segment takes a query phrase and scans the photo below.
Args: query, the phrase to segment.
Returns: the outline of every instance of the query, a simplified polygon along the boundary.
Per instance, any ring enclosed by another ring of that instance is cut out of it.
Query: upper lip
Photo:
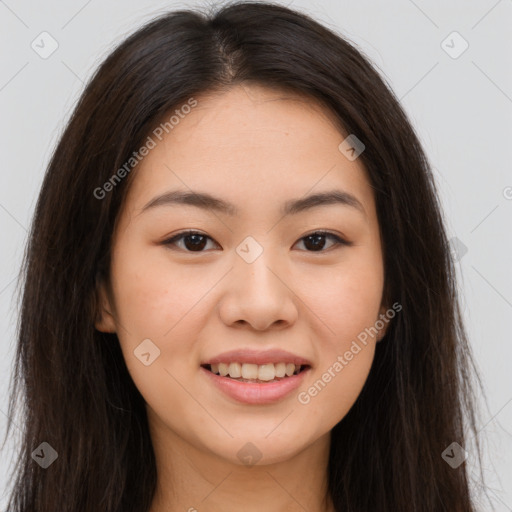
[[[220,354],[201,363],[201,365],[209,365],[214,364],[235,362],[242,363],[250,363],[260,365],[271,363],[292,363],[296,365],[304,365],[311,366],[311,362],[303,357],[281,349],[258,350],[244,349],[237,349]]]

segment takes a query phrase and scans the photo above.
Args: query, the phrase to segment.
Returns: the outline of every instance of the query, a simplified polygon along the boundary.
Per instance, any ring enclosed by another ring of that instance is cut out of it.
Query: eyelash
[[[335,245],[330,248],[326,250],[314,251],[306,251],[304,252],[318,253],[327,252],[333,247],[340,246],[350,246],[354,243],[343,239],[337,235],[333,233],[326,231],[315,231],[300,238],[299,240],[301,241],[311,236],[317,235],[324,236],[332,239],[336,242]],[[199,235],[207,238],[213,240],[212,238],[200,232],[191,230],[188,230],[183,232],[179,233],[171,238],[162,242],[163,245],[169,246],[175,244],[178,240],[182,239],[187,236],[195,235]],[[191,251],[184,249],[185,252],[194,253],[202,253],[207,251]]]

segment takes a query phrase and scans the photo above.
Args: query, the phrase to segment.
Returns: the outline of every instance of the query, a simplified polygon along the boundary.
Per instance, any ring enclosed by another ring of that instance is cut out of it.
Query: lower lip
[[[227,377],[223,377],[212,372],[200,366],[200,369],[211,381],[215,386],[227,395],[241,403],[250,404],[268,404],[276,402],[284,398],[300,386],[306,374],[310,371],[310,367],[302,371],[298,374],[290,376],[278,381],[265,383],[255,383],[243,382]]]

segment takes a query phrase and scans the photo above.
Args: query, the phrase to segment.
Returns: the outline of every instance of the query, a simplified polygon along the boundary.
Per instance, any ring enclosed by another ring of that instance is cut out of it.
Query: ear
[[[376,342],[380,342],[382,340],[386,333],[389,326],[391,320],[387,317],[385,313],[389,308],[385,306],[381,306],[379,313],[379,317],[378,320],[380,320],[379,325],[384,324],[381,329],[379,329]]]
[[[95,328],[99,331],[106,333],[116,333],[116,325],[111,302],[105,281],[101,281],[97,286],[97,307],[95,323]]]

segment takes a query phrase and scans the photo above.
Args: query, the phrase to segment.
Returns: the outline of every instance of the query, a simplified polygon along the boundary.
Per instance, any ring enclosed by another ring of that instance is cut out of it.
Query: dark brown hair
[[[373,187],[382,237],[385,272],[385,297],[402,305],[402,311],[394,318],[383,341],[377,344],[374,362],[362,392],[348,414],[333,428],[328,470],[330,496],[338,512],[473,512],[466,462],[453,469],[440,455],[453,442],[466,447],[465,427],[477,438],[472,378],[474,367],[458,303],[454,268],[435,185],[427,158],[397,98],[361,52],[339,35],[305,15],[282,6],[241,1],[209,14],[182,9],[156,18],[126,39],[106,58],[87,85],[51,158],[37,203],[24,259],[15,374],[13,378],[9,415],[11,419],[21,403],[22,442],[9,507],[9,512],[147,511],[152,501],[157,475],[144,401],[129,375],[115,334],[104,334],[93,328],[98,308],[97,285],[104,278],[108,283],[111,239],[118,214],[136,169],[99,200],[93,192],[104,185],[142,144],[161,117],[194,96],[227,90],[237,84],[254,83],[299,93],[327,106],[343,127],[366,145],[360,157]],[[58,452],[58,462],[43,470],[30,455],[45,440]]]

